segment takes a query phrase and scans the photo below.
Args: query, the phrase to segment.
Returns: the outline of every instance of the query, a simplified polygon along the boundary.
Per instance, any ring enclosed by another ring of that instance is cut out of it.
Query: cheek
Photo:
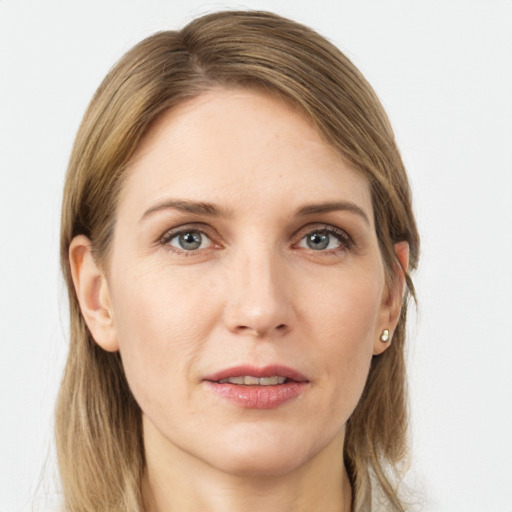
[[[342,416],[350,414],[357,404],[365,385],[372,357],[375,334],[378,325],[381,308],[383,279],[380,274],[370,273],[354,279],[339,280],[340,286],[327,287],[322,295],[311,301],[314,306],[311,312],[312,324],[317,333],[313,337],[319,340],[323,349],[323,364],[321,384],[326,390],[330,389],[331,407],[340,412]]]
[[[384,281],[382,273],[373,271],[373,272],[361,272],[350,276],[342,275],[335,279],[330,279],[323,287],[319,287],[318,292],[309,298],[307,307],[318,328],[322,326],[326,329],[326,339],[337,345],[349,345],[357,348],[366,343],[371,345],[378,321],[382,303]],[[313,285],[309,289],[314,290]]]
[[[115,280],[116,286],[113,290],[113,303],[116,328],[124,368],[130,387],[141,407],[147,402],[163,400],[166,390],[185,391],[185,387],[177,384],[193,375],[192,368],[199,354],[215,316],[215,301],[205,300],[205,289],[209,286],[204,280],[198,279],[191,280],[179,273],[172,274],[164,268],[133,268],[124,280]]]

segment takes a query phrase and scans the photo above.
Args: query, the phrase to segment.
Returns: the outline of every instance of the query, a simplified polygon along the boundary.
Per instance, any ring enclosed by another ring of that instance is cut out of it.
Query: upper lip
[[[251,376],[260,378],[277,376],[284,377],[290,380],[298,382],[308,382],[308,379],[298,371],[283,365],[270,365],[263,367],[258,367],[250,365],[238,365],[240,366],[231,367],[209,375],[203,378],[203,380],[215,382],[232,377]]]

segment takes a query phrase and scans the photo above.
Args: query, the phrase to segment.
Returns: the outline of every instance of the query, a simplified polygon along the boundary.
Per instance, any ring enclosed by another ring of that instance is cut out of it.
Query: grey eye
[[[209,238],[203,233],[194,229],[189,231],[185,231],[177,234],[170,239],[169,244],[170,245],[186,251],[193,251],[199,249],[203,249],[210,246],[211,242]]]
[[[312,233],[306,236],[306,242],[309,248],[316,250],[322,250],[328,247],[329,245],[331,235],[327,233],[320,233]]]
[[[341,247],[346,244],[341,233],[334,232],[330,230],[319,230],[310,232],[301,239],[298,245],[299,247],[309,249],[316,251],[333,250]]]

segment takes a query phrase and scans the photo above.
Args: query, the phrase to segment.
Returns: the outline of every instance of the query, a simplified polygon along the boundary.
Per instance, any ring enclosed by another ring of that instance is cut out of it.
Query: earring
[[[388,329],[384,329],[380,337],[380,341],[387,343],[390,339],[390,333]]]

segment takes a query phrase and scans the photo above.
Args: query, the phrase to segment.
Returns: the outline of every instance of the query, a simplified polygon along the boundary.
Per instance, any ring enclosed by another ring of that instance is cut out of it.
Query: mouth
[[[296,370],[282,365],[269,365],[261,368],[249,365],[240,365],[217,372],[204,378],[205,381],[215,382],[223,384],[227,383],[239,385],[254,386],[262,386],[281,385],[291,381],[294,382],[308,382],[308,379],[303,374]]]
[[[213,393],[225,400],[237,406],[253,409],[269,409],[276,408],[300,396],[307,388],[309,380],[299,372],[285,366],[275,365],[259,368],[247,365],[230,368],[208,376],[203,379]]]
[[[267,386],[284,384],[288,379],[282,376],[262,377],[260,378],[253,376],[246,375],[248,376],[243,376],[231,377],[224,379],[218,380],[219,384],[223,384],[227,383],[239,385],[252,386]]]

